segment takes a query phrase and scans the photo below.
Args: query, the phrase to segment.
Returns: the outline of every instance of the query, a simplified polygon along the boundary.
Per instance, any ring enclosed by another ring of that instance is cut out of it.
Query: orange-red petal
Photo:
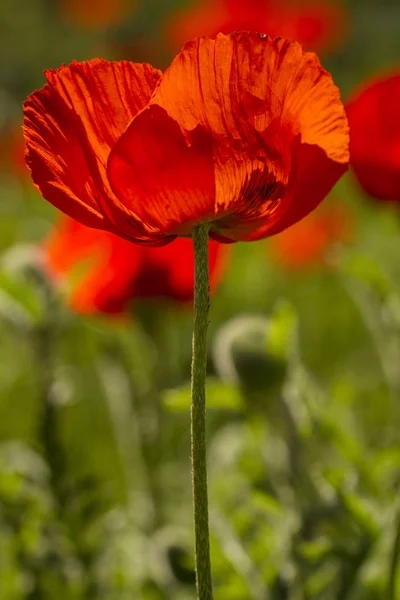
[[[199,0],[172,16],[166,24],[166,37],[175,48],[180,48],[188,40],[200,35],[215,36],[220,32],[227,33],[246,30],[255,31],[266,31],[271,37],[280,36],[300,42],[306,50],[321,52],[329,50],[342,43],[346,35],[348,27],[348,13],[338,0]]]
[[[141,268],[141,255],[134,245],[108,232],[88,227],[72,219],[63,217],[49,235],[44,244],[44,249],[46,260],[50,275],[56,279],[69,278],[71,283],[69,302],[73,309],[81,313],[92,313],[101,312],[109,314],[116,314],[124,312],[132,298],[131,287]]]
[[[332,204],[328,202],[297,224],[271,239],[269,246],[272,256],[279,265],[285,268],[293,270],[302,269],[323,262],[327,252],[332,245],[339,242],[347,242],[351,238],[353,227],[353,221],[351,215],[344,205],[338,204]]]
[[[299,41],[306,50],[312,50],[320,53],[332,50],[336,47],[343,44],[347,36],[349,20],[348,13],[338,0],[286,0],[282,1],[276,0],[271,5],[266,21],[268,30],[271,35],[277,35]]]
[[[194,278],[194,252],[191,240],[179,238],[172,243],[162,248],[143,248],[142,253],[143,260],[141,271],[135,285],[135,296],[145,298],[158,298],[162,297],[169,298],[178,302],[193,302]],[[208,249],[210,286],[211,292],[214,292],[221,280],[227,266],[230,247],[210,240]]]
[[[1,132],[0,139],[0,169],[6,172],[10,172],[14,175],[22,180],[24,180],[29,177],[29,172],[26,166],[24,154],[24,139],[22,134],[21,123],[16,122],[6,128]]]
[[[106,176],[106,164],[111,149],[130,121],[148,102],[162,73],[147,65],[94,59],[83,63],[74,62],[68,67],[63,66],[55,71],[46,71],[47,85],[42,89],[32,94],[24,104],[24,131],[26,142],[26,159],[35,183],[44,197],[63,212],[89,226],[110,230],[128,238],[152,239],[152,232],[122,205],[112,192]]]
[[[126,311],[133,300],[139,298],[155,299],[160,298],[168,298],[177,302],[189,302],[193,299],[194,277],[194,258],[191,240],[180,239],[162,248],[150,248],[139,245],[134,245],[108,232],[87,227],[72,219],[63,217],[53,230],[44,244],[44,250],[50,275],[57,279],[68,277],[72,283],[69,301],[73,309],[82,313],[92,313],[101,312],[109,314],[117,314]],[[212,292],[220,280],[226,267],[227,255],[227,246],[214,242],[209,242],[209,255],[210,284]]]
[[[360,184],[367,193],[376,199],[387,201],[400,202],[400,71],[387,76],[375,78],[363,86],[362,90],[355,94],[346,107],[351,132],[350,145],[350,164]]]
[[[185,138],[176,121],[169,116],[163,108],[153,105],[146,109],[132,122],[127,131],[119,140],[111,153],[108,172],[109,180],[112,188],[128,209],[135,213],[137,217],[166,235],[190,235],[193,225],[212,219],[215,192],[213,156],[211,140],[203,130],[192,131],[190,142]]]
[[[272,224],[268,223],[262,224],[249,235],[247,241],[253,241],[279,233],[305,217],[315,209],[332,189],[334,185],[347,169],[347,163],[338,162],[328,158],[324,151],[317,145],[302,144],[298,138],[294,145],[292,162],[293,166],[285,195],[286,206],[279,220]]]
[[[172,235],[186,235],[195,225],[204,221],[211,221],[211,235],[224,241],[235,241],[268,235],[301,218],[320,202],[345,169],[348,159],[348,131],[346,118],[337,88],[314,54],[304,52],[299,44],[278,38],[273,40],[262,34],[237,33],[211,39],[201,38],[187,44],[163,76],[146,110],[136,117],[116,145],[110,156],[108,173],[113,189],[125,204],[151,226]],[[303,159],[311,157],[320,171],[316,174],[307,169]],[[139,176],[139,169],[145,172],[144,166],[151,173],[151,182]],[[210,167],[214,164],[215,191],[211,188]],[[188,166],[188,178],[183,175],[184,160]],[[296,180],[302,186],[301,195],[295,190]],[[303,198],[304,187],[309,187],[308,195]]]

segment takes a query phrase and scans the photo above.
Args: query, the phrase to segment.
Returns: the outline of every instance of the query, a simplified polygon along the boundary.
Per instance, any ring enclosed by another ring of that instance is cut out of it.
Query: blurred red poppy
[[[116,314],[125,312],[134,299],[143,298],[166,298],[179,303],[191,302],[193,298],[194,274],[194,258],[191,240],[180,239],[162,248],[149,248],[139,245],[134,245],[114,235],[107,232],[89,228],[67,217],[63,217],[51,233],[44,245],[46,261],[51,275],[56,278],[68,276],[71,281],[70,303],[73,309],[82,313],[101,313]],[[211,292],[215,289],[223,274],[227,261],[227,246],[214,242],[209,243],[209,261]]]
[[[201,38],[188,43],[163,75],[149,65],[107,61],[96,59],[46,72],[48,83],[43,89],[32,94],[24,104],[24,129],[27,145],[26,159],[35,183],[44,197],[65,213],[86,225],[109,231],[135,242],[156,245],[166,244],[178,237],[190,237],[194,226],[208,222],[211,238],[224,242],[259,239],[280,231],[301,219],[318,205],[348,167],[348,125],[338,89],[313,53],[305,53],[299,44],[278,38],[274,40],[263,34],[235,33],[213,39]]]
[[[0,167],[2,171],[11,173],[17,177],[26,179],[29,175],[24,156],[24,150],[25,144],[22,132],[21,124],[15,124],[0,133]]]
[[[347,242],[351,239],[353,228],[353,220],[349,211],[343,205],[335,204],[327,204],[287,230],[272,238],[269,243],[269,248],[272,256],[279,266],[292,270],[299,270],[323,263],[326,257],[327,252],[335,243]]]
[[[320,53],[328,51],[343,43],[348,29],[348,14],[342,5],[334,0],[201,0],[176,14],[167,22],[166,35],[173,48],[181,48],[185,41],[199,35],[215,36],[218,32],[227,33],[239,30],[264,31],[273,37],[278,36],[299,41],[308,50],[312,50]]]
[[[98,29],[113,25],[124,19],[132,9],[134,3],[130,0],[59,0],[61,10],[66,19],[76,26],[91,29]]]
[[[362,89],[354,95],[346,107],[351,134],[350,141],[350,157],[352,169],[360,184],[367,194],[379,200],[391,202],[400,202],[400,71],[391,75],[373,79],[364,85]]]

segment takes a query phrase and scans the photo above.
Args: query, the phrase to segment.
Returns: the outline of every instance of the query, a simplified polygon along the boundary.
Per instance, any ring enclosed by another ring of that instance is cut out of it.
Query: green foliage
[[[243,403],[239,388],[232,386],[224,385],[221,381],[209,378],[207,381],[207,410],[234,411],[232,412],[240,411],[243,407]],[[187,412],[190,408],[190,387],[186,386],[179,389],[167,390],[164,397],[164,403],[167,409],[174,411],[183,411]]]
[[[357,232],[352,245],[333,251],[333,268],[318,267],[296,274],[276,268],[268,253],[268,242],[236,245],[229,270],[211,305],[208,405],[209,482],[215,600],[396,600],[400,595],[400,578],[398,574],[400,455],[400,308],[399,214],[395,209],[372,205],[357,189],[349,173],[333,193],[353,208]],[[5,172],[0,179],[0,564],[0,600],[194,600],[189,445],[190,312],[165,305],[135,304],[132,319],[119,323],[95,317],[85,319],[69,312],[41,271],[36,244],[42,240],[55,215],[29,183]],[[170,56],[160,37],[164,18],[185,1],[143,1],[124,24],[99,31],[76,30],[62,19],[54,1],[27,2],[3,0],[0,7],[0,130],[15,122],[26,94],[42,84],[42,69],[98,54],[113,59],[118,43],[132,44],[136,59],[166,66]],[[365,74],[399,60],[398,9],[380,2],[348,2],[353,14],[353,31],[347,47],[325,60],[346,95]]]

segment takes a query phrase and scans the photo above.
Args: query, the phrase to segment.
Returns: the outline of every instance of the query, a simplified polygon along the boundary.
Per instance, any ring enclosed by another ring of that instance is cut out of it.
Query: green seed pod
[[[238,385],[248,391],[260,391],[275,394],[279,393],[284,382],[287,368],[287,356],[285,351],[277,352],[271,337],[273,333],[273,324],[271,320],[263,316],[253,315],[241,315],[225,324],[218,332],[214,340],[213,349],[213,357],[215,368],[220,378],[226,383]]]

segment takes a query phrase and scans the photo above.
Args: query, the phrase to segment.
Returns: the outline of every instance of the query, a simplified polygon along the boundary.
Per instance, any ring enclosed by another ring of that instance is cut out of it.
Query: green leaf
[[[214,378],[209,378],[206,384],[207,409],[239,412],[243,410],[243,400],[239,389],[233,386],[229,386]],[[190,409],[191,397],[189,384],[178,388],[166,391],[163,398],[163,402],[166,408],[174,412],[187,411]]]
[[[270,318],[270,324],[266,342],[267,346],[267,351],[269,355],[278,359],[286,359],[293,348],[295,341],[295,335],[297,327],[297,315],[292,305],[285,301],[280,301],[276,306]]]
[[[254,506],[267,515],[275,516],[275,517],[279,516],[281,517],[286,513],[281,505],[281,504],[270,495],[258,490],[257,490],[252,493],[252,501]]]
[[[350,492],[341,492],[341,498],[347,510],[361,527],[366,531],[373,536],[377,536],[379,533],[378,515],[374,513],[370,504],[366,500],[361,498]]]
[[[25,278],[14,274],[10,274],[0,270],[0,314],[8,321],[10,321],[17,325],[24,326],[31,326],[40,322],[43,312],[40,300],[39,294],[36,293],[35,286]]]
[[[297,549],[302,556],[308,560],[312,562],[318,562],[324,559],[332,550],[332,544],[330,540],[324,537],[322,537],[315,540],[307,542],[303,542],[299,544]]]
[[[345,274],[365,285],[365,284],[376,293],[380,297],[385,297],[389,292],[391,288],[391,284],[389,279],[381,264],[375,258],[359,253],[354,253],[341,265]]]

